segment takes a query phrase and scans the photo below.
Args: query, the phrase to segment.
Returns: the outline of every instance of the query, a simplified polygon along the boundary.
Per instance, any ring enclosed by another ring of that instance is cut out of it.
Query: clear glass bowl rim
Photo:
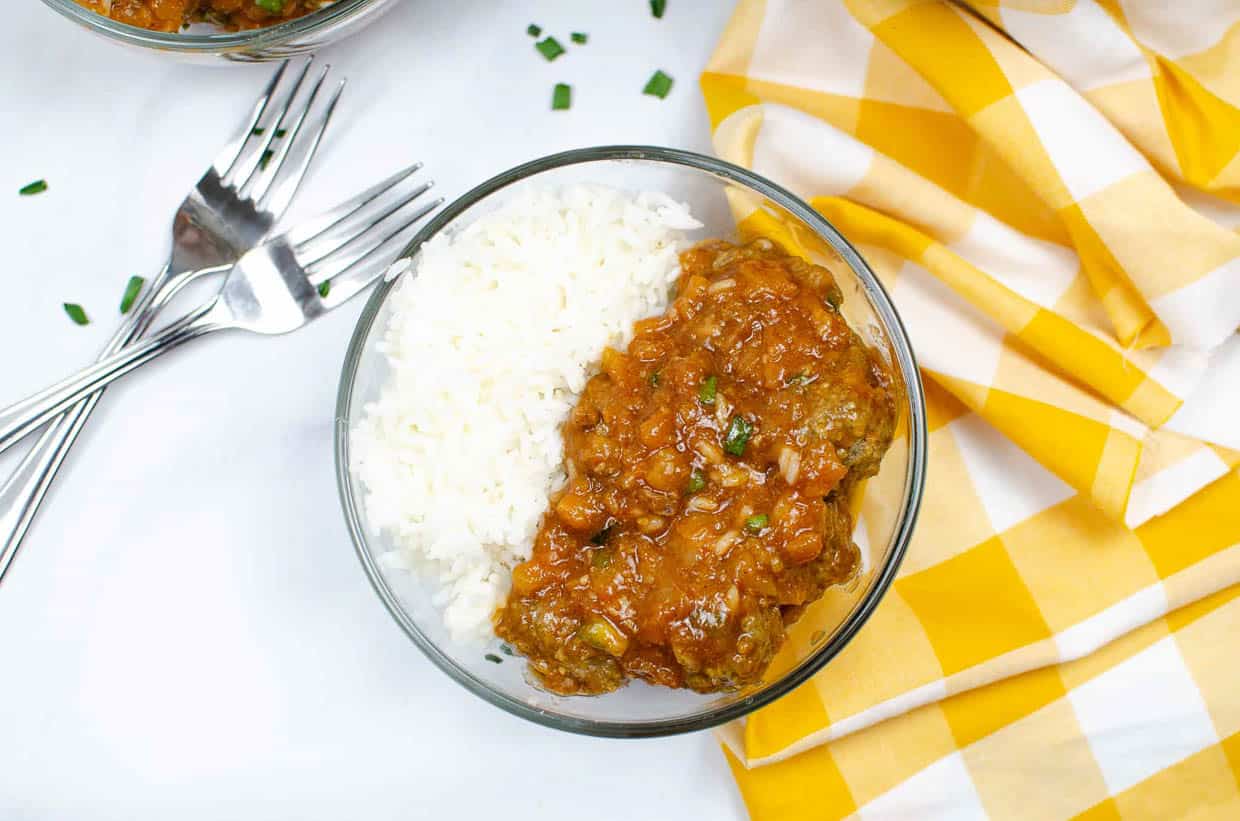
[[[90,10],[73,0],[43,0],[47,5],[67,18],[118,41],[142,47],[189,54],[205,54],[242,49],[255,50],[282,44],[287,41],[329,27],[378,0],[338,0],[331,5],[307,15],[286,22],[251,30],[210,34],[187,34],[179,32],[156,32],[124,24]]]
[[[908,398],[909,461],[905,479],[907,499],[896,527],[895,545],[868,592],[828,642],[781,679],[747,697],[697,715],[679,719],[635,722],[598,721],[558,714],[529,705],[495,690],[463,669],[427,638],[404,610],[368,551],[348,466],[348,417],[358,366],[374,321],[396,280],[381,282],[367,301],[349,342],[338,391],[334,432],[334,449],[337,485],[350,536],[370,583],[396,622],[433,663],[469,691],[501,709],[544,726],[585,735],[619,738],[655,737],[707,729],[741,717],[785,695],[810,678],[842,650],[870,616],[898,573],[918,515],[924,487],[927,450],[927,435],[924,400],[919,370],[905,329],[880,281],[850,243],[820,214],[789,191],[745,169],[719,159],[689,151],[654,146],[618,145],[569,150],[527,162],[497,175],[464,194],[443,209],[413,238],[401,255],[406,258],[470,208],[501,189],[547,170],[602,161],[642,160],[688,167],[752,189],[810,226],[839,253],[861,281],[887,329]]]

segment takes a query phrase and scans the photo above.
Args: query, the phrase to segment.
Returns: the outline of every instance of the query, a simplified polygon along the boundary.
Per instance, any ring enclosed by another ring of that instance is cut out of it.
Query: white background
[[[343,526],[334,485],[330,444],[335,389],[347,339],[361,300],[294,335],[277,338],[218,336],[176,353],[111,390],[77,446],[0,591],[0,818],[342,818],[737,819],[745,815],[721,753],[710,734],[631,742],[582,738],[537,727],[486,705],[431,666],[388,616],[363,577]],[[123,50],[74,27],[33,0],[8,3],[0,37],[0,226],[4,244],[0,299],[0,402],[13,401],[89,360],[110,334],[127,277],[154,272],[165,257],[170,214],[261,89],[268,69],[184,66]],[[696,79],[730,12],[730,2],[670,0],[666,18],[654,21],[644,0],[604,3],[407,0],[377,25],[323,54],[351,81],[335,125],[294,213],[309,213],[418,158],[447,197],[506,167],[555,150],[601,143],[646,142],[709,151],[708,126]],[[535,21],[567,44],[569,31],[588,31],[591,43],[548,65],[523,30]],[[677,80],[667,101],[639,94],[656,67]],[[571,112],[549,111],[551,86],[571,82],[576,94]],[[95,321],[84,329],[71,324],[60,307],[79,301]],[[17,188],[41,176],[51,184],[45,195],[19,199]]]

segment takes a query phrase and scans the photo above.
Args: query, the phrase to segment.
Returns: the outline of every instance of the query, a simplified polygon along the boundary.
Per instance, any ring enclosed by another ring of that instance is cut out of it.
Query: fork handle
[[[227,326],[217,309],[219,302],[213,302],[174,322],[150,337],[134,344],[21,401],[0,411],[0,453],[65,409],[104,386],[183,343]]]

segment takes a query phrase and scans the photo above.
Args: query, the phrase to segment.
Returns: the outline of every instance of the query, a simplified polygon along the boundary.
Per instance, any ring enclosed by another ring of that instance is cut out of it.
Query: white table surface
[[[339,367],[361,300],[291,336],[219,336],[178,352],[111,390],[79,442],[0,591],[0,817],[100,819],[337,819],[341,818],[738,819],[746,814],[711,734],[631,742],[584,738],[537,727],[481,702],[431,666],[392,621],[365,581],[342,522],[333,478],[330,437]],[[131,53],[77,29],[33,0],[14,3],[0,32],[0,229],[5,245],[0,304],[0,402],[13,401],[92,358],[117,322],[116,305],[129,275],[153,273],[165,256],[170,214],[261,87],[269,69],[185,66]],[[601,143],[646,142],[709,151],[708,124],[696,80],[732,6],[721,0],[672,0],[662,22],[652,19],[643,0],[614,3],[408,0],[374,27],[323,54],[351,79],[337,123],[293,214],[311,213],[413,159],[422,159],[450,197],[510,165],[560,149]],[[524,27],[533,21],[561,37],[587,30],[591,42],[550,65],[534,52]],[[655,67],[674,75],[677,84],[664,102],[639,93]],[[551,85],[572,82],[576,94],[571,112],[549,112]],[[69,323],[60,306],[79,301],[96,321],[84,329]],[[17,188],[41,176],[51,184],[45,195],[19,199]]]

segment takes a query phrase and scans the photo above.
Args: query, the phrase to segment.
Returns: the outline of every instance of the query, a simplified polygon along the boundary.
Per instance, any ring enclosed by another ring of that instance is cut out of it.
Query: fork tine
[[[266,188],[255,194],[259,208],[277,215],[283,214],[289,206],[308,170],[331,120],[346,83],[342,79],[332,96],[328,101],[323,114],[312,135],[308,135],[308,145],[300,154],[287,173],[280,175],[278,166],[276,172],[267,182]],[[284,158],[280,157],[281,165]]]
[[[260,200],[270,187],[296,143],[298,136],[315,105],[316,100],[331,69],[331,65],[325,65],[314,84],[299,107],[292,123],[284,129],[284,135],[274,138],[278,141],[272,143],[273,147],[267,163],[261,162],[255,174],[249,179],[240,193],[256,201]]]
[[[335,272],[325,277],[321,272],[311,280],[316,285],[324,281],[330,284],[327,295],[320,298],[328,309],[336,307],[367,288],[378,278],[384,274],[396,259],[403,248],[403,238],[416,223],[443,204],[444,198],[438,198],[417,209],[403,224],[386,235],[365,252],[354,253],[353,260],[332,266]],[[402,239],[400,244],[393,241]],[[387,246],[390,251],[382,251]]]
[[[285,60],[279,66],[253,107],[251,114],[243,128],[222,148],[213,161],[213,167],[219,177],[223,178],[232,168],[241,155],[242,149],[251,136],[264,114],[289,65],[289,61]]]
[[[311,242],[340,225],[375,200],[395,187],[422,168],[422,163],[418,162],[407,167],[356,195],[349,200],[325,212],[317,217],[301,222],[285,233],[285,238],[291,246],[297,247]]]
[[[247,142],[243,149],[242,156],[238,160],[228,174],[221,181],[226,185],[231,185],[240,190],[262,166],[264,155],[270,160],[269,150],[276,137],[276,133],[287,119],[290,110],[298,95],[315,57],[311,56],[306,59],[291,88],[283,100],[283,105],[273,119],[269,121],[257,146]]]
[[[427,181],[403,196],[401,199],[387,206],[375,216],[367,215],[365,227],[353,226],[346,230],[334,231],[331,236],[326,236],[294,248],[294,252],[300,264],[308,271],[326,259],[360,243],[372,231],[417,198],[433,187],[433,181]]]

